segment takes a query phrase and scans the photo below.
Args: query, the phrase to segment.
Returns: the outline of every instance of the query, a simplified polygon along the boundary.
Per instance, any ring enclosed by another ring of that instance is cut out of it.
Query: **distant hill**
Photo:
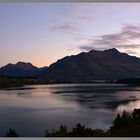
[[[47,71],[42,73],[42,78],[44,78],[48,80],[70,80],[75,81],[82,80],[80,81],[95,80],[109,80],[118,79],[131,78],[131,77],[135,78],[139,78],[140,76],[140,58],[139,58],[132,56],[127,55],[129,54],[119,52],[117,49],[113,48],[114,49],[110,49],[102,51],[93,50],[89,52],[83,52],[77,55],[67,56],[59,60],[51,65],[50,66]]]
[[[42,72],[46,71],[47,69],[47,67],[39,68],[34,66],[30,63],[20,62],[15,63],[17,64],[12,64],[10,63],[5,66],[1,67],[0,70],[0,76],[10,76],[25,77],[23,76],[28,77],[38,77],[38,75]]]

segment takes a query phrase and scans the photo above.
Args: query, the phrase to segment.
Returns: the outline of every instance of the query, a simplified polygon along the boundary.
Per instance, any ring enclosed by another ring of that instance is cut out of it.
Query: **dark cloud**
[[[87,51],[91,51],[89,50],[95,49],[93,46],[79,46],[80,50]]]
[[[100,48],[100,49],[94,46],[79,46],[80,50],[85,51],[98,50],[105,50],[107,48]]]
[[[140,40],[140,26],[129,25],[125,25],[122,29],[121,32],[114,34],[108,34],[94,38],[87,43],[87,44],[79,46],[80,51],[81,50],[85,50],[88,51],[93,49],[97,50],[101,50],[109,48],[116,48],[125,49],[127,50],[128,48],[130,53],[130,49],[135,49],[140,48],[140,41],[137,40]]]
[[[135,49],[140,48],[140,44],[131,44],[127,45],[123,44],[125,45],[117,45],[114,47],[118,48],[122,48],[131,49]]]
[[[86,46],[86,45],[84,46],[84,45],[79,46],[79,49],[84,51],[90,51],[90,50],[105,50],[109,48],[118,48],[118,49],[121,49],[121,48],[123,49],[126,48],[126,49],[137,49],[137,48],[140,48],[140,44],[129,44],[129,45],[113,45],[113,46],[106,46],[104,45],[104,47],[99,47],[99,46],[92,46],[92,45],[91,46]],[[130,50],[129,50],[130,53]],[[133,51],[134,52],[134,51]],[[133,54],[134,54],[134,53]],[[135,53],[136,54],[136,53]]]
[[[140,27],[139,26],[131,25],[125,25],[122,30],[124,31],[122,32],[127,31],[129,30],[130,31],[140,31]]]

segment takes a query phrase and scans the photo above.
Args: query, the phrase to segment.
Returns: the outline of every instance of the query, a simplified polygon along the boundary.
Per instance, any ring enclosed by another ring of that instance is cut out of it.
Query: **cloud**
[[[126,50],[126,53],[134,55],[137,55],[138,53],[136,51],[130,50]]]
[[[61,25],[52,26],[50,29],[52,31],[65,32],[72,33],[73,31],[73,33],[77,32],[81,32],[80,28],[75,24],[65,23]]]
[[[79,46],[80,51],[81,50],[85,50],[88,51],[94,49],[102,50],[104,49],[111,48],[115,48],[113,47],[120,49],[125,49],[127,50],[128,48],[130,53],[130,49],[136,49],[140,48],[140,26],[138,25],[139,26],[129,25],[124,25],[119,33],[111,34],[107,34],[97,37],[95,37],[86,44],[83,45],[83,44]],[[132,54],[132,51],[131,52]]]
[[[85,51],[95,50],[99,50],[99,48],[94,46],[83,46],[85,45],[81,46],[83,45],[79,46],[80,50]],[[101,48],[100,49],[100,50],[104,50],[107,49],[103,47]]]
[[[60,22],[63,21],[67,22],[69,21],[73,21],[73,20],[77,22],[85,21],[86,22],[90,22],[94,20],[95,20],[96,17],[99,12],[101,12],[101,11],[104,6],[102,4],[92,3],[62,3],[64,4],[59,4],[59,6],[55,9],[54,13],[57,14],[57,18]]]
[[[91,3],[71,3],[61,4],[61,2],[57,8],[56,8],[54,12],[57,16],[57,18],[55,15],[53,20],[52,18],[50,22],[51,24],[50,31],[64,32],[67,33],[82,33],[82,29],[81,24],[87,22],[92,22],[94,21],[96,17],[98,12],[99,12],[101,8],[101,4]]]
[[[80,16],[77,18],[82,21],[87,21],[85,22],[90,21],[94,21],[96,16],[94,15],[96,14],[91,13],[86,15]]]

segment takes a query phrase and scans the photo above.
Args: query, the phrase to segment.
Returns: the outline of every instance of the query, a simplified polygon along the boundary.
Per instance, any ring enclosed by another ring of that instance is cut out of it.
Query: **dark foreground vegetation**
[[[44,84],[46,83],[42,80],[38,79],[34,77],[16,77],[4,76],[0,76],[0,88],[6,88],[13,87],[17,87],[25,85],[29,85],[40,84]]]
[[[94,81],[95,80],[86,81],[76,80],[78,81],[63,80],[46,80],[34,77],[24,77],[26,76],[22,77],[8,76],[0,76],[0,88],[4,88],[17,87],[26,85],[30,85],[45,84],[63,84],[78,83],[106,83],[103,81],[96,81],[98,80]]]
[[[140,78],[126,78],[128,79],[123,79],[117,80],[113,83],[127,84],[138,85],[140,85]]]
[[[140,137],[140,109],[133,109],[135,110],[131,113],[125,112],[125,110],[122,114],[118,114],[114,120],[112,126],[109,130],[96,129],[88,128],[83,125],[80,124],[80,123],[75,126],[72,130],[68,130],[66,125],[61,125],[59,129],[60,130],[56,130],[50,131],[46,130],[44,136],[47,137]],[[17,137],[19,136],[16,132],[15,130],[10,128],[8,132],[6,132],[5,137]]]
[[[78,83],[102,83],[102,81],[83,81],[79,80],[78,82],[78,80],[76,81],[60,80],[45,80],[34,77],[23,77],[7,76],[0,76],[0,88],[7,88],[14,87],[18,87],[26,85],[30,85],[45,84],[63,84]]]
[[[26,85],[30,85],[45,84],[63,84],[80,83],[86,84],[89,83],[106,83],[123,84],[128,84],[133,86],[135,85],[140,86],[140,78],[131,78],[127,79],[113,80],[78,80],[74,81],[66,80],[45,80],[34,77],[23,77],[7,76],[0,76],[0,88],[4,88],[17,87]]]

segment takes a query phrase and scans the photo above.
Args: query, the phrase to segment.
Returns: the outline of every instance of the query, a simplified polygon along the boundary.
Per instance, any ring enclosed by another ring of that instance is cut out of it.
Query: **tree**
[[[65,125],[61,125],[58,131],[54,131],[54,130],[51,132],[50,133],[47,129],[45,132],[45,136],[48,137],[65,137],[69,136],[68,129],[67,131],[67,126]]]
[[[19,137],[15,130],[15,129],[10,128],[8,132],[7,131],[5,137]]]
[[[80,124],[81,123],[77,124],[75,128],[74,127],[71,133],[71,136],[78,137],[88,137],[93,135],[92,130],[91,128],[85,128],[85,126]]]
[[[67,127],[66,125],[61,125],[59,129],[60,130],[56,132],[57,134],[57,136],[65,137],[68,136],[68,132]]]
[[[133,114],[132,112],[133,119],[138,121],[139,120],[140,122],[140,109],[134,109]]]

